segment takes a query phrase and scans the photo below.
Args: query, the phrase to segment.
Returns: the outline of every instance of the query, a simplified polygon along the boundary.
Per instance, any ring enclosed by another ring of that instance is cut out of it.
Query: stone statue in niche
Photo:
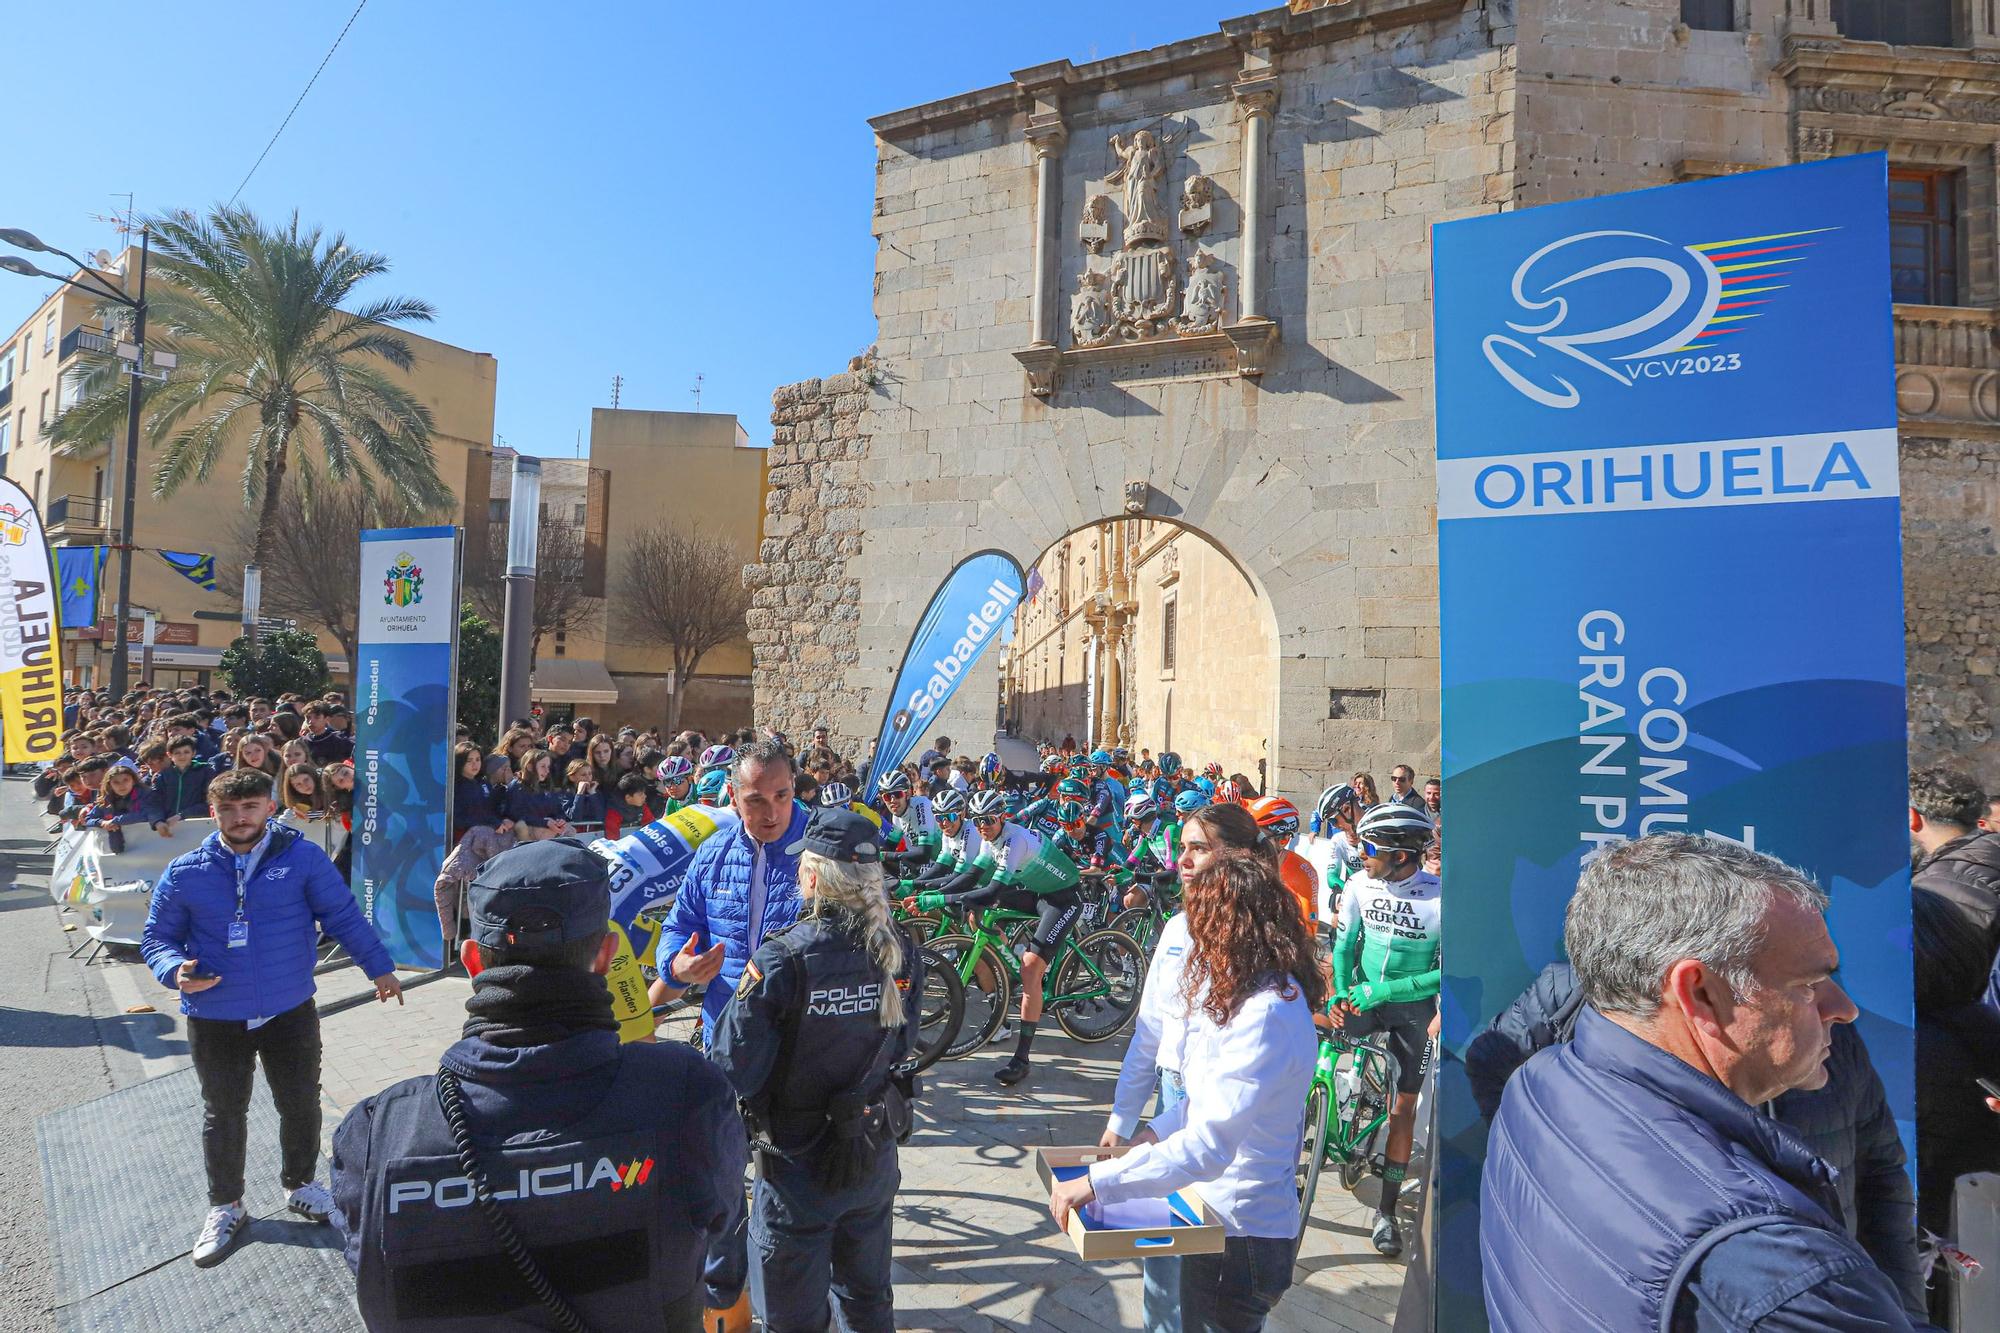
[[[1093,255],[1101,253],[1109,238],[1109,199],[1103,195],[1093,195],[1085,202],[1079,228],[1079,239],[1083,247]]]
[[[1212,333],[1220,327],[1225,296],[1224,277],[1214,257],[1207,253],[1198,253],[1189,260],[1189,270],[1178,328],[1184,334]]]
[[[1145,338],[1157,335],[1170,320],[1178,294],[1179,285],[1177,267],[1171,250],[1162,244],[1131,248],[1128,243],[1113,262],[1111,274],[1112,311],[1127,338]]]
[[[1106,273],[1087,269],[1079,275],[1077,291],[1072,295],[1070,309],[1070,328],[1073,344],[1077,347],[1095,346],[1115,336],[1117,330],[1113,321]]]
[[[1212,181],[1204,175],[1197,173],[1188,176],[1183,185],[1179,224],[1181,230],[1191,237],[1198,237],[1209,227],[1212,215],[1213,189]]]
[[[1129,141],[1114,133],[1109,142],[1112,153],[1120,159],[1120,166],[1105,178],[1108,184],[1122,184],[1124,208],[1124,242],[1127,247],[1142,241],[1166,242],[1169,224],[1162,195],[1168,159],[1159,138],[1150,130],[1140,130]]]

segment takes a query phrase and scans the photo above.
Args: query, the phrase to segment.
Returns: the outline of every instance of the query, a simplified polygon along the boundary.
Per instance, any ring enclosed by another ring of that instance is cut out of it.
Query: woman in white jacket
[[[1256,1333],[1290,1284],[1298,1216],[1295,1175],[1305,1096],[1318,1050],[1311,1015],[1326,1002],[1326,988],[1306,925],[1267,859],[1234,851],[1216,857],[1185,883],[1188,942],[1178,991],[1187,1009],[1182,1068],[1188,1099],[1158,1116],[1123,1157],[1093,1165],[1087,1174],[1055,1185],[1050,1210],[1061,1227],[1075,1207],[1164,1196],[1194,1184],[1222,1223],[1226,1240],[1222,1254],[1184,1256],[1181,1262],[1180,1311],[1186,1333]]]
[[[1122,1063],[1111,1114],[1099,1146],[1113,1148],[1128,1144],[1137,1130],[1148,1098],[1157,1087],[1157,1114],[1163,1116],[1185,1100],[1184,1055],[1188,1005],[1180,990],[1185,959],[1192,944],[1184,911],[1166,921],[1147,970],[1139,1012]],[[1240,806],[1210,806],[1190,815],[1183,825],[1177,866],[1183,883],[1191,879],[1224,851],[1264,852],[1266,845],[1254,820]],[[1142,1258],[1144,1333],[1183,1333],[1180,1309],[1180,1258],[1171,1255]]]

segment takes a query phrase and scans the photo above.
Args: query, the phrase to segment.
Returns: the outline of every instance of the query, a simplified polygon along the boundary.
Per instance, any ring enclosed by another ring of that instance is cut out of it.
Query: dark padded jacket
[[[1787,1092],[1764,1109],[1796,1132],[1813,1153],[1835,1169],[1843,1223],[1897,1289],[1906,1310],[1921,1318],[1925,1309],[1923,1280],[1918,1266],[1914,1225],[1915,1200],[1895,1119],[1888,1106],[1884,1086],[1869,1058],[1864,1041],[1849,1024],[1834,1028],[1827,1084],[1821,1090]],[[1584,1001],[1569,963],[1560,961],[1547,966],[1532,984],[1469,1045],[1465,1057],[1467,1076],[1483,1116],[1491,1122],[1509,1078],[1534,1052],[1570,1039]]]
[[[2000,835],[1976,831],[1947,843],[1921,860],[1912,872],[1912,888],[1930,891],[1952,907],[1984,939],[1984,955],[1990,959],[2000,952]],[[1987,1003],[2000,1010],[1993,989],[1989,989]]]

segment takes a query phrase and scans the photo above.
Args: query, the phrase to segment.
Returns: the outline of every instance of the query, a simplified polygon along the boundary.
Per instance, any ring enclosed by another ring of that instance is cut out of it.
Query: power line
[[[323,59],[255,162],[230,197],[229,204],[233,204],[259,168],[305,99],[366,4],[368,0],[360,0],[356,7]]]

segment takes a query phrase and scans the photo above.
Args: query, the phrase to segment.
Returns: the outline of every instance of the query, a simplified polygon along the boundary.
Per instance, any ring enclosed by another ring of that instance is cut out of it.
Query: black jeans
[[[1222,1254],[1185,1255],[1181,1259],[1181,1316],[1184,1333],[1256,1333],[1292,1282],[1294,1241],[1289,1239],[1227,1236]]]
[[[313,1181],[316,1169],[321,1121],[320,1086],[321,1040],[319,1019],[313,1002],[309,1000],[252,1030],[244,1021],[188,1018],[189,1045],[204,1101],[202,1140],[211,1207],[232,1204],[243,1198],[248,1113],[255,1064],[260,1057],[280,1120],[281,1184],[289,1191]]]

